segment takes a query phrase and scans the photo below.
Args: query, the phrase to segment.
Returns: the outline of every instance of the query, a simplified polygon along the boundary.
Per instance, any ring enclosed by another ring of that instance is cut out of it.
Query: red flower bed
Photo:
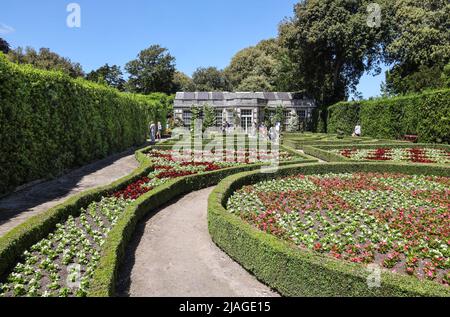
[[[156,177],[160,179],[169,178],[174,178],[186,176],[197,174],[195,172],[187,171],[177,171],[169,170],[167,171],[161,172],[161,173],[156,176]]]
[[[358,151],[355,149],[345,149],[341,151],[341,155],[348,158],[351,158],[353,154],[354,154]]]
[[[116,198],[128,199],[132,199],[134,200],[152,189],[151,187],[145,187],[143,186],[151,180],[147,177],[142,177],[142,178],[131,184],[124,189],[113,194]]]
[[[370,160],[383,161],[387,161],[391,160],[390,151],[390,149],[379,148],[374,152],[368,156],[367,157],[366,159]]]
[[[430,160],[426,155],[425,151],[421,149],[417,148],[411,148],[413,149],[409,149],[410,159],[412,162],[419,163],[435,163],[435,161]]]

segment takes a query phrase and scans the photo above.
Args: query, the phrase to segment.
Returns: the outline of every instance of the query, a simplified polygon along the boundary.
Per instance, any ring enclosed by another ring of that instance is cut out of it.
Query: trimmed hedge
[[[134,232],[137,221],[147,214],[169,201],[183,194],[217,184],[224,178],[235,173],[257,169],[264,165],[262,163],[229,168],[199,175],[188,176],[171,181],[150,191],[142,196],[126,209],[116,225],[109,234],[104,246],[100,263],[94,274],[94,278],[88,296],[113,296],[116,282],[117,271],[122,260],[126,247]],[[19,259],[23,252],[55,230],[57,224],[66,221],[69,216],[79,217],[81,209],[88,207],[93,201],[100,201],[103,196],[110,195],[127,186],[143,176],[148,175],[153,169],[151,160],[144,153],[153,147],[148,147],[136,152],[136,158],[140,163],[140,167],[130,175],[118,180],[110,185],[90,190],[79,194],[69,199],[63,203],[31,218],[15,228],[0,238],[0,277],[5,275]],[[280,165],[295,164],[308,162],[315,163],[317,159],[305,159],[299,155],[299,160],[288,162],[280,162]],[[164,148],[164,144],[156,147]]]
[[[65,222],[69,216],[78,217],[82,208],[87,208],[93,201],[100,201],[103,196],[109,195],[127,186],[143,176],[148,175],[153,169],[150,165],[150,161],[146,156],[137,151],[136,157],[141,166],[131,174],[109,185],[86,191],[70,198],[63,203],[33,217],[16,227],[0,238],[0,277],[4,275],[18,260],[25,250],[29,249],[33,245],[46,237],[49,233],[55,229],[57,224]]]
[[[341,129],[351,135],[356,124],[360,120],[363,131],[363,135],[377,138],[396,139],[403,139],[404,135],[411,134],[415,134],[419,136],[419,142],[438,143],[450,143],[450,89],[445,89],[400,97],[390,98],[382,98],[371,100],[352,102],[342,102],[332,106],[328,110],[328,133],[336,133],[337,129]]]
[[[226,203],[233,192],[245,186],[276,177],[283,177],[299,173],[310,174],[317,174],[329,172],[354,172],[358,171],[385,172],[397,172],[409,174],[420,174],[450,176],[450,168],[395,164],[353,163],[337,163],[331,164],[297,165],[280,169],[274,174],[265,174],[258,172],[250,172],[234,175],[222,181],[210,196],[208,207],[208,218],[209,230],[214,242],[231,257],[252,273],[259,279],[285,296],[444,296],[450,296],[450,288],[430,281],[420,281],[413,277],[383,271],[381,287],[370,289],[367,284],[368,271],[364,265],[341,261],[312,251],[300,248],[255,228],[238,217],[230,213],[225,209]]]
[[[317,147],[311,146],[304,146],[303,149],[304,153],[313,157],[315,157],[327,162],[345,162],[350,161],[350,160],[343,156],[332,153]]]
[[[57,175],[68,169],[76,167],[144,143],[147,135],[149,120],[162,111],[155,96],[145,96],[121,93],[116,90],[81,79],[73,79],[62,73],[39,70],[27,65],[17,65],[9,62],[4,55],[0,52],[0,146],[1,150],[0,163],[0,194],[6,193],[21,185],[35,180]]]
[[[257,169],[265,164],[254,164],[228,168],[220,170],[197,175],[187,176],[179,179],[175,179],[152,190],[138,198],[133,204],[128,207],[115,226],[110,232],[107,238],[101,258],[98,266],[94,273],[94,277],[88,293],[88,297],[101,297],[114,296],[119,268],[123,260],[127,246],[134,234],[137,223],[148,214],[170,201],[184,194],[212,186],[217,185],[220,181],[229,176],[238,173]],[[318,161],[315,158],[310,160],[288,162],[280,162],[280,165],[297,164],[300,162],[306,163],[308,162],[313,163]],[[137,152],[145,157],[145,152],[152,147]],[[154,146],[159,149],[162,146]]]
[[[396,143],[390,143],[386,144],[382,143],[378,144],[354,144],[328,145],[324,145],[304,146],[303,149],[305,153],[313,157],[316,157],[327,162],[355,162],[340,155],[329,152],[332,150],[343,149],[365,149],[388,148],[434,148],[441,149],[450,150],[450,145],[440,144],[430,144]],[[360,160],[357,162],[375,162],[372,160]],[[383,164],[390,164],[393,162],[387,161],[383,162],[377,162]],[[404,164],[415,164],[408,162],[404,162]]]
[[[315,145],[317,148],[325,150],[346,149],[346,148],[359,149],[365,149],[386,148],[427,148],[444,149],[450,151],[450,145],[442,144],[438,144],[416,143],[379,143],[373,144],[359,143],[361,144],[343,145]]]

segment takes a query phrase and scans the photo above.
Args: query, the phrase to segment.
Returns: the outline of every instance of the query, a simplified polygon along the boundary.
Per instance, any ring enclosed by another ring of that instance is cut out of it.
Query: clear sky
[[[0,12],[0,35],[14,47],[20,46],[47,47],[61,55],[69,58],[73,61],[81,63],[86,72],[108,63],[122,66],[135,57],[139,51],[153,44],[158,44],[169,49],[170,53],[176,57],[177,69],[190,75],[197,67],[215,66],[219,68],[226,67],[235,53],[262,40],[276,36],[278,25],[282,19],[293,15],[293,7],[297,0],[130,0],[126,1],[108,0],[2,0]],[[385,78],[383,73],[375,78],[370,75],[364,77],[359,88],[365,98],[379,95],[381,81]],[[67,13],[66,6],[74,1],[81,6],[81,28],[68,28],[66,24]]]

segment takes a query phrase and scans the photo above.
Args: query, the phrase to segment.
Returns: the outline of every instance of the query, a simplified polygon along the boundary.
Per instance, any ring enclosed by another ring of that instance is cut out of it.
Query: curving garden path
[[[138,225],[135,236],[127,251],[125,263],[121,269],[117,290],[119,296],[147,297],[151,296],[192,297],[210,296],[215,297],[269,297],[278,295],[262,284],[238,264],[232,260],[213,243],[208,232],[207,215],[207,199],[213,188],[209,188],[189,194],[156,212],[147,219]]]
[[[0,237],[12,229],[25,221],[31,217],[47,210],[63,202],[69,198],[83,191],[112,183],[116,180],[128,175],[134,171],[139,165],[135,158],[135,149],[129,151],[111,156],[73,171],[57,179],[38,184],[27,188],[0,199]]]

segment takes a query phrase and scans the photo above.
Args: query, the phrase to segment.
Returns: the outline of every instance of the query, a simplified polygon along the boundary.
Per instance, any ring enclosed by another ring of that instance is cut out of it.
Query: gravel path
[[[139,165],[135,159],[134,150],[118,154],[85,166],[57,179],[35,185],[0,199],[0,236],[2,236],[10,230],[33,216],[57,205],[65,201],[70,197],[88,189],[109,184],[129,174],[136,169]]]
[[[119,296],[146,297],[157,296],[184,297],[201,297],[205,296],[218,297],[266,297],[278,295],[262,284],[238,264],[232,260],[213,243],[208,232],[207,223],[207,199],[213,188],[209,188],[185,196],[160,210],[138,225],[135,237],[127,251],[126,262],[121,269],[117,288]]]

